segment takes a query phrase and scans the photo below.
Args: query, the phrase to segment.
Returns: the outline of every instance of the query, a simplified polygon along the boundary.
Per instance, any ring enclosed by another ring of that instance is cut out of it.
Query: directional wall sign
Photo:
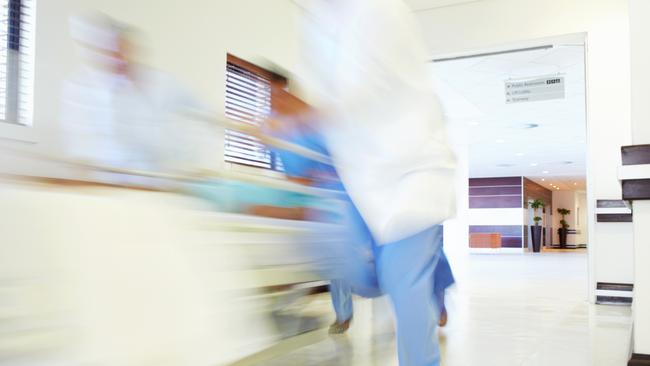
[[[565,95],[565,80],[563,76],[553,76],[549,77],[522,80],[509,80],[505,81],[505,95],[507,104],[558,99],[564,99]]]

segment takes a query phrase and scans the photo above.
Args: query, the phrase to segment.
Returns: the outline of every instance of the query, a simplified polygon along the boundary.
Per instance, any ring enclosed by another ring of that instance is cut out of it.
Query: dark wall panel
[[[518,195],[516,196],[470,196],[469,199],[469,209],[492,208],[522,208],[522,196]]]
[[[552,191],[524,177],[524,199],[540,199],[546,203],[546,209],[550,209],[552,214]]]
[[[521,193],[521,186],[497,186],[493,187],[469,187],[469,196],[494,195],[511,195],[515,194],[520,195]]]
[[[622,195],[624,200],[650,200],[650,179],[635,179],[631,180],[622,180]]]
[[[625,165],[650,164],[650,145],[633,145],[631,146],[625,146],[621,147],[622,164]]]
[[[502,237],[502,247],[507,248],[522,248],[522,237]]]
[[[486,208],[518,208],[523,207],[523,203],[521,177],[498,177],[494,178],[473,178],[469,179],[469,208],[477,209]]]
[[[521,186],[521,177],[497,177],[493,178],[469,178],[469,187],[480,186],[495,186],[512,185]]]
[[[625,202],[626,201],[620,200],[599,200],[601,199],[597,200],[597,208],[626,208],[628,207]]]
[[[633,215],[631,214],[597,214],[597,222],[633,222]]]

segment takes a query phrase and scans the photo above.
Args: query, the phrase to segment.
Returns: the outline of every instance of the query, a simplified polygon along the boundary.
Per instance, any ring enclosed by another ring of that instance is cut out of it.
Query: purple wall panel
[[[522,238],[520,237],[502,237],[502,247],[507,248],[522,248]]]
[[[520,237],[522,234],[522,225],[501,225],[497,226],[487,225],[469,225],[469,233],[488,233],[497,232],[504,236],[516,236]]]
[[[469,187],[488,186],[495,186],[510,185],[514,185],[521,186],[521,177],[500,177],[496,178],[469,178]]]
[[[469,209],[480,208],[522,208],[523,202],[521,194],[516,196],[503,196],[483,197],[469,196]]]
[[[469,179],[469,209],[496,208],[523,208],[522,187],[522,177],[500,177],[498,178],[473,178]],[[501,246],[507,248],[522,248],[523,244],[522,231],[522,225],[469,225],[469,233],[501,233]]]
[[[469,195],[472,196],[486,195],[490,195],[521,194],[521,186],[516,187],[500,186],[498,187],[469,187]]]

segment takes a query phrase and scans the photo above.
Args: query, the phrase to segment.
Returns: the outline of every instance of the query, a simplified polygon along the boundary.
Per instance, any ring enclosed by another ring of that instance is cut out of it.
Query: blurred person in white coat
[[[206,169],[209,164],[202,158],[209,156],[202,149],[214,148],[218,142],[216,137],[210,140],[206,137],[217,135],[205,133],[208,125],[181,117],[181,112],[190,108],[202,108],[195,98],[172,77],[165,73],[134,61],[139,48],[134,40],[135,30],[102,14],[92,14],[73,17],[70,21],[71,35],[79,46],[83,64],[65,83],[63,94],[62,130],[65,154],[69,158],[97,165],[106,165],[125,169],[153,171]]]
[[[72,340],[66,364],[147,365],[215,365],[217,360],[232,356],[228,345],[235,345],[242,339],[230,334],[215,342],[227,327],[226,322],[215,322],[214,313],[229,308],[228,297],[215,291],[207,299],[206,284],[188,258],[194,243],[205,239],[194,231],[193,222],[185,215],[193,200],[184,206],[179,198],[165,193],[103,189],[96,190],[110,195],[88,198],[82,195],[61,198],[62,203],[55,206],[65,220],[56,227],[66,241],[51,240],[51,245],[57,249],[62,246],[69,262],[65,268],[73,274],[70,287],[73,296],[70,316],[74,321],[71,328],[78,332],[80,338]],[[186,120],[179,114],[185,108],[197,107],[196,101],[170,75],[133,62],[132,29],[100,13],[71,18],[71,35],[80,46],[83,65],[65,84],[62,134],[66,156],[77,161],[131,170],[160,171],[197,169],[203,167],[201,149],[219,142],[216,134],[201,133],[210,127]],[[93,174],[96,180],[113,184],[151,187],[157,182],[135,175]],[[235,256],[230,261],[235,263],[240,259]]]
[[[376,242],[374,250],[378,280],[382,291],[390,296],[396,318],[399,365],[406,366],[439,365],[439,349],[435,332],[440,310],[431,296],[436,280],[434,273],[440,259],[442,244],[442,222],[455,213],[455,194],[454,190],[455,158],[449,146],[441,110],[427,66],[427,52],[408,7],[400,0],[314,0],[305,2],[309,17],[304,35],[304,69],[300,70],[309,93],[322,114],[323,132],[335,166],[351,198],[367,224]]]

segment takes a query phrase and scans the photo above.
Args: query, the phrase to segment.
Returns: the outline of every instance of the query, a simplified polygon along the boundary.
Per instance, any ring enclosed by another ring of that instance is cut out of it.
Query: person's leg
[[[434,272],[434,299],[440,312],[439,326],[444,327],[447,322],[447,313],[445,303],[445,290],[455,282],[449,263],[443,250],[441,248],[439,261]]]
[[[440,357],[437,338],[435,332],[439,314],[439,310],[432,298],[432,288],[434,288],[434,272],[439,259],[442,242],[442,230],[441,226],[435,226],[411,237],[392,243],[377,247],[377,266],[380,285],[383,291],[389,295],[393,304],[396,319],[398,351],[399,362],[401,366],[438,366]]]
[[[333,306],[336,314],[336,322],[330,326],[330,333],[337,334],[345,332],[349,327],[353,314],[353,309],[352,294],[350,286],[345,280],[332,280],[329,287]]]
[[[439,315],[438,326],[440,327],[444,327],[447,325],[448,319],[448,314],[446,309],[444,297],[445,296],[445,292],[444,289],[441,293],[435,294],[434,295],[434,301],[436,301],[437,307],[439,310]]]

